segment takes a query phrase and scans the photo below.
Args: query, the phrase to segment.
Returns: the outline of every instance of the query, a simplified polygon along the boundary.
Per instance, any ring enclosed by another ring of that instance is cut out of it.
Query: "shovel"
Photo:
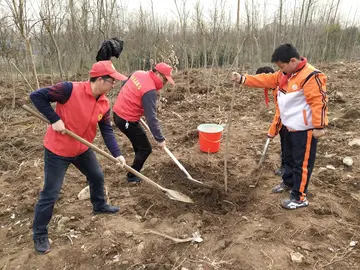
[[[183,202],[189,203],[193,203],[192,199],[186,195],[174,190],[168,189],[163,187],[135,170],[131,167],[125,164],[124,166],[127,171],[130,172],[143,180],[147,183],[160,190],[164,192],[170,199]],[[66,134],[86,145],[93,150],[116,163],[118,163],[118,160],[109,154],[77,135],[69,130],[65,129],[65,134]],[[26,105],[23,105],[22,108],[50,125],[50,122],[43,116],[31,108]]]
[[[257,169],[258,169],[263,165],[267,151],[269,146],[270,140],[270,138],[267,138],[262,154],[259,162],[257,165]]]
[[[200,181],[193,178],[184,167],[178,160],[165,145],[164,149],[166,153],[167,153],[180,169],[184,172],[187,177],[187,179],[199,185],[201,185],[205,187],[212,188],[212,186],[206,184]],[[141,124],[151,133],[151,131],[147,124],[146,123],[143,119],[140,119]]]

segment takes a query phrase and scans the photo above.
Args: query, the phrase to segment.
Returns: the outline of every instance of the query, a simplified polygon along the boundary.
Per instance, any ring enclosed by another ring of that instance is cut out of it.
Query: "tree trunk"
[[[236,20],[237,31],[241,30],[240,29],[240,0],[238,0],[237,7],[237,22]]]
[[[40,88],[37,73],[36,68],[32,51],[31,41],[30,38],[28,38],[26,39],[26,43],[27,51],[28,51],[31,64],[31,66],[32,74],[33,74],[37,89],[39,89]]]
[[[61,56],[59,48],[57,43],[52,32],[51,22],[50,19],[46,19],[40,12],[40,16],[47,31],[55,48],[57,59],[59,71],[61,80],[64,80],[65,78],[64,72],[62,67]],[[50,21],[47,21],[48,20]]]

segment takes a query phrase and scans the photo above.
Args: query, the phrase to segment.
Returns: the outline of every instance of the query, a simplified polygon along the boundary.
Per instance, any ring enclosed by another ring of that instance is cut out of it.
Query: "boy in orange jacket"
[[[287,190],[291,190],[290,198],[281,202],[281,206],[287,209],[295,209],[308,206],[309,203],[306,196],[308,185],[314,165],[315,161],[318,138],[325,135],[325,128],[328,124],[327,110],[327,105],[328,99],[326,93],[326,75],[314,67],[307,63],[307,59],[301,56],[296,48],[290,44],[283,44],[276,48],[270,60],[278,66],[280,70],[272,74],[244,75],[234,72],[231,78],[232,80],[250,87],[265,88],[277,88],[277,99],[276,114],[280,115],[281,122],[286,127],[289,132],[285,147],[287,153],[289,153],[289,158],[285,157],[285,172],[282,178],[283,182],[274,187],[272,192],[277,193]]]

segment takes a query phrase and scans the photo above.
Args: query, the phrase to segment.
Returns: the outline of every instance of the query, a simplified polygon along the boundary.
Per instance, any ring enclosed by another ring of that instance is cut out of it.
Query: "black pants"
[[[297,200],[301,200],[306,197],[307,189],[314,165],[315,162],[317,143],[319,141],[312,136],[312,129],[307,131],[289,132],[285,138],[285,172],[283,176],[283,182],[288,186],[292,187],[291,196]]]
[[[96,157],[95,153],[90,149],[89,149],[77,157],[63,157],[55,154],[45,148],[44,155],[44,187],[40,194],[40,197],[35,207],[35,211],[33,225],[33,238],[36,239],[46,237],[48,236],[48,230],[47,228],[52,216],[54,206],[60,192],[67,169],[70,164],[74,164],[86,177],[90,188],[90,197],[94,210],[100,209],[102,207],[106,204],[104,193],[104,176]]]
[[[287,129],[283,124],[282,127],[279,132],[281,145],[281,155],[280,153],[281,161],[281,167],[285,167],[285,141],[288,135],[288,131]]]
[[[139,122],[128,122],[120,117],[114,112],[114,121],[116,125],[120,130],[122,132],[128,137],[132,144],[135,153],[135,157],[133,163],[131,167],[137,171],[140,172],[146,160],[151,153],[152,152],[152,148],[144,130]],[[132,173],[128,173],[129,178],[133,176]],[[128,123],[128,127],[126,129],[126,123]]]

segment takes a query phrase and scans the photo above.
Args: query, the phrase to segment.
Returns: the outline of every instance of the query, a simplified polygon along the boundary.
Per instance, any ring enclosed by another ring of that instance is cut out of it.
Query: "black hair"
[[[103,80],[110,78],[113,78],[109,75],[103,75],[105,76],[92,77],[90,78],[90,82],[94,82],[99,78],[101,77]]]
[[[271,62],[273,63],[280,62],[285,63],[289,63],[291,58],[295,58],[300,60],[300,55],[297,49],[291,44],[282,44],[275,49],[272,55]]]
[[[261,67],[257,69],[256,74],[267,73],[273,73],[275,72],[273,68],[266,66],[262,67]]]

